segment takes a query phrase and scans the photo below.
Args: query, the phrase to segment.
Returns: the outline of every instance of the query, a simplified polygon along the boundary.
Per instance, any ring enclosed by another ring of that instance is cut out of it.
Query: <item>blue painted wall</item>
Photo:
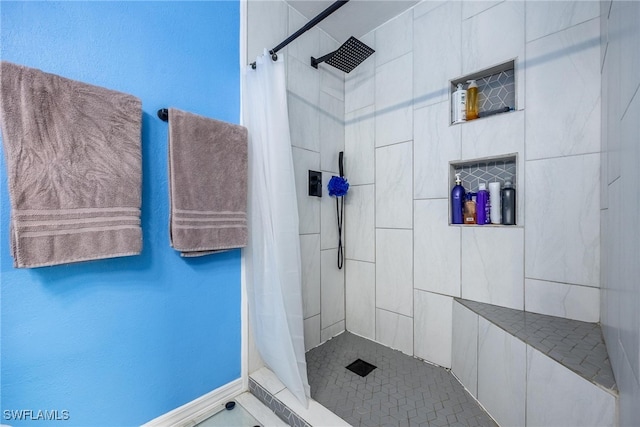
[[[135,95],[143,102],[143,194],[142,217],[144,251],[138,256],[27,270],[14,270],[8,248],[9,204],[4,153],[0,167],[1,203],[0,243],[1,301],[1,423],[19,425],[49,425],[40,421],[21,422],[7,419],[5,410],[68,410],[69,420],[54,425],[98,426],[139,425],[240,377],[240,250],[189,260],[182,259],[168,244],[167,125],[156,118],[158,108],[172,106],[238,124],[239,118],[239,2],[10,2],[0,2],[1,23],[1,59]]]

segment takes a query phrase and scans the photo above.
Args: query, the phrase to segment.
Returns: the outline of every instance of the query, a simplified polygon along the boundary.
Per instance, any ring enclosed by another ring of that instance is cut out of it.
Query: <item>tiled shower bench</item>
[[[590,323],[528,312],[455,298],[453,311],[453,325],[452,372],[501,426],[612,426],[616,425],[616,409],[617,389],[600,327],[597,323]]]

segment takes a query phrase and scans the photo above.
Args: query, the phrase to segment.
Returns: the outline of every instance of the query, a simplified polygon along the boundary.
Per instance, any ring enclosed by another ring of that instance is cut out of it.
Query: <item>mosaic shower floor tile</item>
[[[306,353],[307,369],[312,398],[320,403],[353,426],[409,426],[498,426],[448,370],[427,363],[348,332],[343,333]],[[365,377],[356,374],[345,367],[359,358],[377,367]]]

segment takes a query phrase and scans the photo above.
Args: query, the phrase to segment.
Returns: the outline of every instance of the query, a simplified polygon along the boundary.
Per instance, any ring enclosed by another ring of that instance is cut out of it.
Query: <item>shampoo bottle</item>
[[[476,224],[476,202],[472,199],[473,193],[467,193],[466,196],[467,199],[465,203],[464,214],[464,224]]]
[[[499,182],[490,182],[489,185],[490,212],[490,220],[492,224],[500,224],[501,222],[500,184]]]
[[[463,87],[462,83],[457,84],[457,89],[452,95],[452,123],[461,123],[466,121],[466,101],[467,91]]]
[[[463,211],[465,196],[465,190],[461,183],[460,175],[461,174],[457,173],[455,182],[456,184],[453,188],[451,192],[451,202],[452,224],[463,224]]]
[[[512,186],[511,181],[505,181],[505,186],[501,192],[501,202],[502,224],[507,225],[516,225],[516,190]]]
[[[467,90],[466,109],[466,120],[472,120],[478,118],[478,86],[475,79],[466,81],[469,83]]]
[[[476,208],[477,212],[477,225],[484,225],[490,223],[490,208],[489,201],[490,197],[489,193],[486,189],[486,185],[484,183],[480,183],[476,198],[477,200]]]

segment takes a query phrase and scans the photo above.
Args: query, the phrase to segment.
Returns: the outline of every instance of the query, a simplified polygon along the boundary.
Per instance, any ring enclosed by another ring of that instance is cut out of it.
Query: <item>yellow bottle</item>
[[[466,120],[472,120],[478,118],[478,87],[475,80],[468,80],[469,85],[467,89],[466,115]]]

